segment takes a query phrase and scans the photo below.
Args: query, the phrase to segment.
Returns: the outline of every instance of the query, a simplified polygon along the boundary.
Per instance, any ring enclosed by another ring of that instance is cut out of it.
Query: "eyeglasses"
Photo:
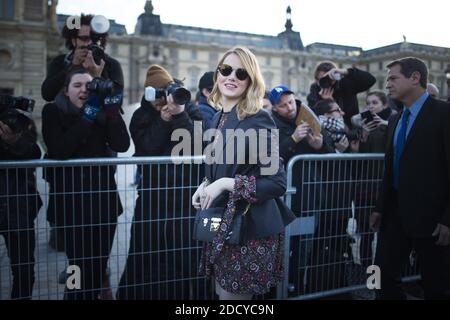
[[[338,109],[330,110],[328,113],[338,112],[341,113],[342,112],[341,108],[336,108]]]
[[[84,36],[77,36],[78,39],[84,42],[87,42],[91,40],[91,36],[87,36],[88,35]]]
[[[230,65],[224,64],[220,64],[217,70],[219,71],[222,76],[229,76],[235,69],[235,74],[237,79],[241,81],[243,81],[247,79],[249,75],[248,74],[246,70],[242,68],[233,69]]]

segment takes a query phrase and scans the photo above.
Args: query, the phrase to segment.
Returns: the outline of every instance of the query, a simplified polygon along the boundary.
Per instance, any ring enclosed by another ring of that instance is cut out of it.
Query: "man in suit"
[[[415,249],[420,261],[422,282],[425,299],[450,299],[450,154],[450,108],[448,103],[433,99],[426,91],[428,71],[426,65],[419,59],[410,57],[391,62],[388,66],[387,88],[391,97],[403,103],[403,110],[390,120],[388,127],[388,138],[385,159],[385,171],[382,190],[376,210],[372,214],[370,220],[371,227],[379,233],[375,263],[381,270],[381,289],[377,292],[380,299],[401,299],[405,297],[398,285],[402,264],[406,259],[411,248]]]

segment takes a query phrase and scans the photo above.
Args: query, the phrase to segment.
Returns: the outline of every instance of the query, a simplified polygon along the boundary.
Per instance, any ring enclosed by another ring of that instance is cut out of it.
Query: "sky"
[[[153,0],[154,14],[160,15],[162,23],[218,29],[275,36],[284,30],[287,6],[291,5],[292,13],[291,17],[294,31],[299,31],[304,45],[321,42],[361,47],[366,50],[404,41],[403,36],[410,42],[446,47],[450,47],[450,36],[448,32],[450,21],[450,2],[446,0],[379,0],[373,1],[361,0],[218,0]],[[138,16],[143,13],[146,0],[58,0],[57,13],[77,15],[82,12],[102,15],[126,26],[128,34],[133,33]]]

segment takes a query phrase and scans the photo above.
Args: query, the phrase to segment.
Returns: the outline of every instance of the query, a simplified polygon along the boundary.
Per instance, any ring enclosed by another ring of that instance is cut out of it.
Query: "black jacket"
[[[33,228],[34,220],[42,204],[41,198],[37,192],[36,185],[35,168],[19,168],[0,169],[0,231]],[[33,121],[22,115],[17,112],[12,112],[17,116],[30,124],[13,145],[9,145],[0,140],[0,160],[8,160],[10,161],[19,160],[39,159],[41,155],[40,147],[36,144],[36,132]]]
[[[72,65],[71,62],[71,55],[62,54],[54,58],[49,65],[47,71],[47,75],[43,83],[42,82],[41,92],[43,99],[49,102],[54,101],[57,95],[63,87],[67,74]],[[102,78],[111,80],[115,82],[117,92],[123,91],[124,85],[123,72],[120,63],[113,58],[105,54],[105,66],[102,73]]]
[[[423,105],[409,133],[400,161],[399,186],[397,194],[399,212],[403,228],[406,234],[411,237],[430,237],[439,222],[450,228],[450,104],[429,97]],[[383,189],[378,202],[376,210],[383,214],[381,229],[384,228],[394,210],[395,194],[393,187],[393,161],[394,153],[393,142],[395,130],[402,113],[399,113],[389,121],[387,137],[387,147],[385,157],[385,172],[383,182]]]
[[[144,219],[148,220],[151,214],[155,219],[160,214],[167,214],[171,216],[184,212],[188,214],[191,207],[192,186],[197,186],[200,178],[199,165],[193,164],[186,164],[178,165],[171,164],[167,165],[143,165],[138,167],[141,177],[138,192],[141,197],[137,201],[135,220],[142,214]],[[194,121],[199,121],[199,126],[202,119],[201,114],[196,105],[192,104],[186,104],[184,112],[172,117],[171,121],[164,121],[157,110],[153,107],[151,103],[142,98],[141,106],[133,114],[130,125],[130,131],[135,147],[135,156],[170,156],[173,149],[180,141],[171,141],[171,135],[175,129],[186,129],[193,138],[194,126]],[[192,140],[191,151],[194,151]]]
[[[212,128],[212,120],[214,116],[217,112],[218,111],[208,104],[207,99],[206,97],[202,96],[199,97],[198,107],[202,115],[203,121],[203,130],[206,130]]]
[[[359,112],[357,94],[368,90],[376,81],[375,77],[368,72],[355,68],[348,68],[348,75],[344,76],[341,80],[336,82],[333,95],[334,99],[345,113],[344,120],[348,127],[351,128],[351,117]],[[317,83],[313,83],[310,88],[310,92],[307,97],[307,100],[310,107],[314,107],[315,104],[322,99],[318,92],[322,89]]]
[[[115,221],[118,215],[123,211],[118,194],[115,179],[115,166],[95,166],[91,167],[66,167],[46,168],[45,177],[50,185],[50,196],[47,216],[49,221],[61,225],[106,222]],[[111,157],[111,151],[118,152],[125,152],[129,147],[130,141],[126,126],[121,116],[110,117],[100,111],[95,122],[91,123],[81,118],[81,110],[77,110],[72,104],[66,112],[58,101],[65,101],[57,97],[57,104],[51,103],[44,106],[42,113],[42,131],[44,140],[47,146],[47,153],[46,158],[53,159],[70,159],[100,157]]]
[[[224,159],[223,164],[214,163],[209,165],[207,164],[205,169],[206,177],[212,182],[224,177],[234,178],[237,174],[249,176],[253,174],[256,178],[256,197],[259,201],[255,204],[252,204],[247,214],[247,220],[246,239],[261,239],[284,231],[285,226],[291,222],[295,217],[291,210],[285,206],[279,198],[285,194],[286,190],[286,174],[284,170],[282,162],[277,160],[269,164],[278,167],[275,174],[269,175],[262,175],[261,169],[269,167],[268,165],[262,165],[259,158],[256,164],[252,164],[248,159],[250,155],[250,143],[249,139],[245,139],[245,150],[238,150],[238,144],[236,136],[233,141],[234,145],[233,163],[226,164],[227,154],[227,145],[232,142],[230,137],[224,144],[222,154],[218,153],[214,157]],[[272,118],[267,111],[261,110],[256,114],[239,121],[236,112],[236,108],[233,108],[228,116],[227,120],[221,130],[222,136],[226,138],[226,130],[231,129],[241,129],[245,131],[248,129],[254,129],[258,130],[262,129],[271,130],[276,128]],[[225,192],[213,202],[212,207],[225,207],[228,200],[228,192]],[[244,164],[239,164],[237,156],[243,153],[247,156]],[[216,127],[222,113],[218,112],[213,119],[213,126]],[[270,137],[267,137],[268,150],[271,151]],[[258,146],[260,143],[261,135],[257,134]]]

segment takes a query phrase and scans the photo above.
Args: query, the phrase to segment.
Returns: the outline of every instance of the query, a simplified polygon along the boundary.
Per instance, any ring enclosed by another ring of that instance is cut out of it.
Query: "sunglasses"
[[[243,81],[247,79],[249,75],[248,74],[246,70],[242,68],[233,69],[230,65],[224,64],[220,64],[222,65],[219,65],[217,70],[219,71],[222,76],[229,76],[235,69],[235,74],[237,79],[241,81]]]

